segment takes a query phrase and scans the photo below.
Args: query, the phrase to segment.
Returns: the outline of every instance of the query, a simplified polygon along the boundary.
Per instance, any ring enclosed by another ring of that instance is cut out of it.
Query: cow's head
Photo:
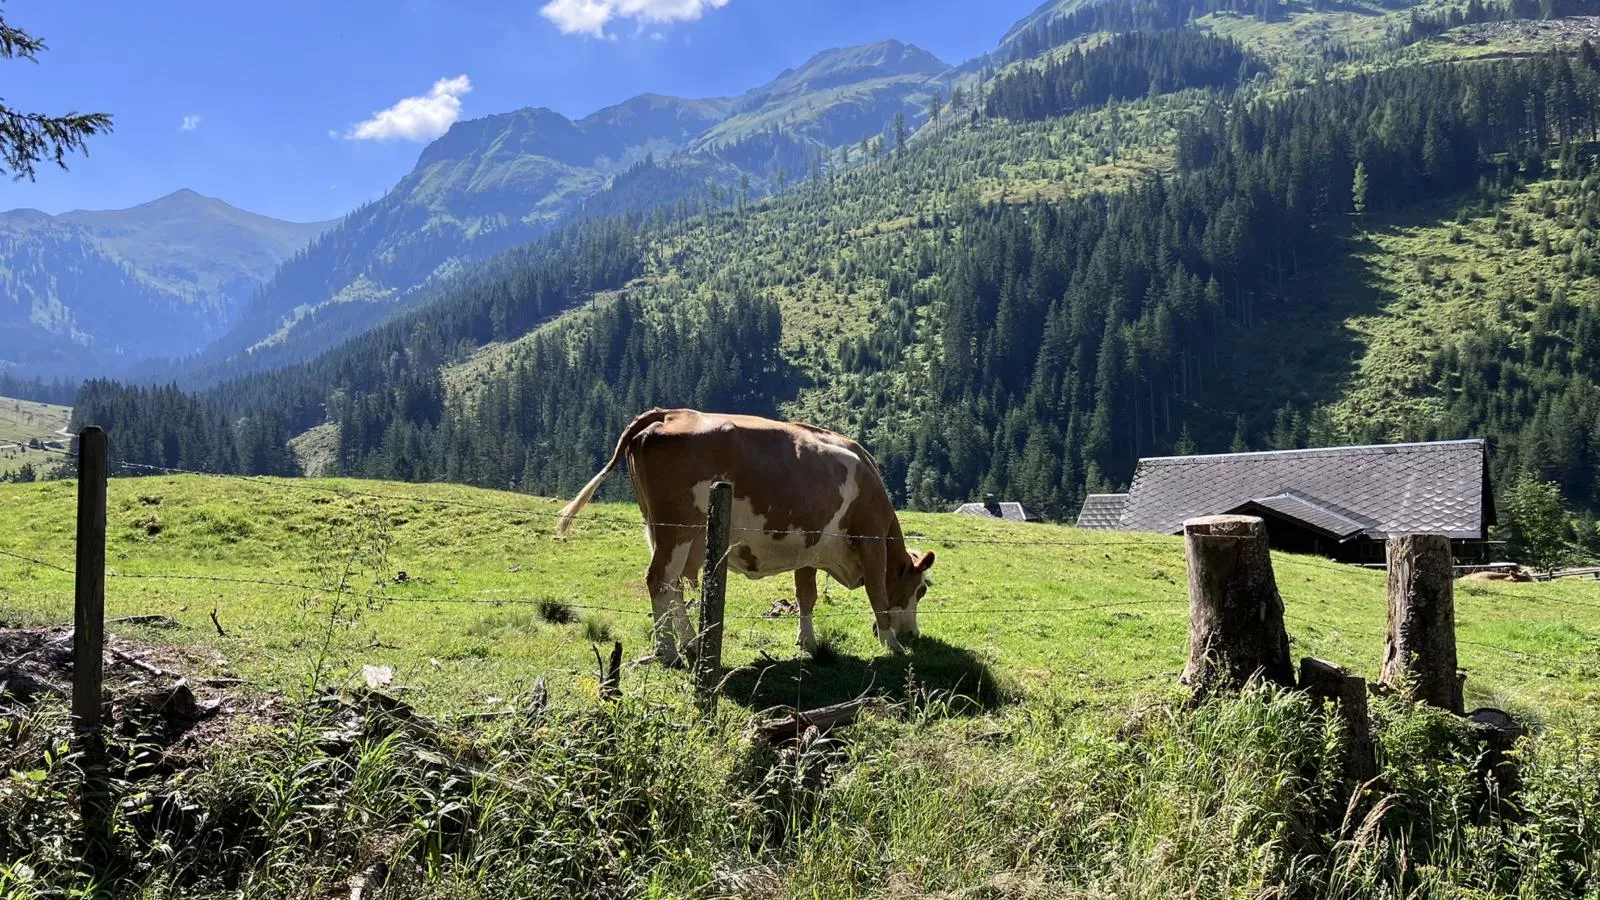
[[[927,574],[934,564],[935,556],[933,551],[926,552],[911,550],[896,564],[899,570],[890,572],[892,589],[889,605],[889,616],[892,630],[898,637],[913,638],[920,636],[917,620],[918,605],[932,583]]]

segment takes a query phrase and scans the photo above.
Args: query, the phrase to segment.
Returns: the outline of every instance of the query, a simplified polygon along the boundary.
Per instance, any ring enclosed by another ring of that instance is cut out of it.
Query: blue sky
[[[429,135],[457,117],[471,118],[528,106],[547,106],[576,118],[644,91],[698,97],[739,93],[827,48],[895,38],[919,45],[953,64],[991,49],[1009,26],[1036,6],[1039,0],[356,0],[274,0],[266,2],[179,0],[8,0],[1,9],[10,23],[48,40],[38,65],[0,60],[1,96],[10,106],[38,112],[105,111],[115,115],[115,133],[92,140],[90,157],[69,159],[70,172],[41,168],[37,183],[0,181],[0,209],[29,206],[50,212],[126,207],[187,187],[248,209],[291,220],[329,219],[381,194],[408,172]]]

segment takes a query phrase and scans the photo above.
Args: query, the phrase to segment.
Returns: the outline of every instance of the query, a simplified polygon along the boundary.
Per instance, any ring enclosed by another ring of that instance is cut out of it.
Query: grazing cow
[[[565,534],[607,475],[626,459],[644,520],[652,556],[646,580],[652,601],[659,659],[676,666],[680,651],[693,652],[693,634],[683,603],[681,581],[697,584],[705,553],[705,523],[712,483],[725,480],[734,486],[728,568],[754,579],[794,571],[800,617],[798,643],[809,652],[816,647],[812,621],[818,569],[848,588],[865,587],[875,618],[875,633],[889,652],[905,652],[897,636],[917,637],[916,611],[929,583],[925,575],[934,563],[935,553],[908,550],[895,512],[875,461],[857,442],[838,434],[807,425],[783,423],[751,416],[712,414],[684,409],[653,409],[634,420],[624,431],[609,462],[560,513],[559,534]],[[678,641],[668,629],[669,617]]]
[[[1522,583],[1533,582],[1533,578],[1519,571],[1502,572],[1498,571],[1477,571],[1464,576],[1463,580],[1478,582],[1503,581]]]

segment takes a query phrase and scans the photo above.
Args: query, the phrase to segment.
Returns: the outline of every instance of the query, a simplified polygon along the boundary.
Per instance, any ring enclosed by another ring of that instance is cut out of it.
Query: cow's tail
[[[668,411],[660,409],[653,409],[636,418],[622,433],[612,457],[602,470],[588,482],[575,499],[560,511],[557,532],[558,537],[567,535],[577,514],[588,504],[604,480],[625,458],[630,442],[645,429],[666,419]]]

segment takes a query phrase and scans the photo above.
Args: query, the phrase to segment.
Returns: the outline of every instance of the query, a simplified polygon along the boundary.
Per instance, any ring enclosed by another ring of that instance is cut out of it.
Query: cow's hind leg
[[[682,548],[684,552],[681,558],[675,556],[683,576],[678,583],[680,588],[671,598],[670,614],[683,652],[690,660],[699,659],[699,642],[697,633],[688,613],[681,588],[682,582],[687,581],[690,586],[698,588],[700,583],[699,572],[704,564],[705,548],[705,532],[700,532]]]
[[[646,580],[651,597],[657,660],[666,665],[678,668],[683,662],[679,647],[686,638],[687,617],[684,611],[682,584],[684,569],[690,548],[688,541],[674,546],[671,534],[658,534]]]
[[[814,653],[818,647],[813,628],[813,613],[817,597],[816,568],[802,568],[795,571],[796,596],[799,618],[798,645],[808,653]]]

